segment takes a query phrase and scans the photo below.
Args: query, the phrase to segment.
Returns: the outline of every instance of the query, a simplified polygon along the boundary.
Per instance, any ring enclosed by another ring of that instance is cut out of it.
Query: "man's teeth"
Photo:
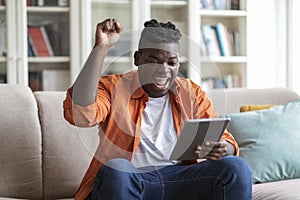
[[[167,82],[168,78],[155,77],[157,78],[154,79],[156,84],[161,85],[165,85]]]

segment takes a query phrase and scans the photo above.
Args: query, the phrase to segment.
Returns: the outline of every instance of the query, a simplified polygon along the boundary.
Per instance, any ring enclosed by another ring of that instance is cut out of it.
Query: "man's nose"
[[[167,62],[164,62],[162,63],[164,67],[168,67],[169,66]]]

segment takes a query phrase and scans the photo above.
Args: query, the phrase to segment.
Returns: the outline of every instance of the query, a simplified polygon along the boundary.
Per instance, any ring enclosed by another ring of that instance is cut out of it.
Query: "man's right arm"
[[[75,104],[85,107],[95,102],[98,88],[99,79],[101,75],[103,63],[108,50],[119,40],[122,32],[122,27],[117,20],[113,19],[107,19],[98,24],[95,36],[95,43],[94,47],[89,56],[82,70],[73,85],[72,90],[70,94]]]

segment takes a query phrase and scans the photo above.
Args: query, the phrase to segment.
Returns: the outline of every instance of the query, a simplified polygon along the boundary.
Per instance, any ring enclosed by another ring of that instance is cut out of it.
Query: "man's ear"
[[[139,66],[140,60],[140,52],[139,51],[135,51],[134,56],[134,64],[135,66]]]

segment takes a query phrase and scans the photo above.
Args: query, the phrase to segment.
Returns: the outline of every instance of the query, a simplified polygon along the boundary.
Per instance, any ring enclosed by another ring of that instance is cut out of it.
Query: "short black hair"
[[[176,29],[176,25],[171,22],[163,23],[164,22],[159,22],[155,19],[151,19],[151,20],[145,22],[144,24],[144,28],[142,31],[139,43],[139,49],[141,49],[144,42],[166,43],[179,43],[179,41],[182,36],[181,32],[177,27]]]

